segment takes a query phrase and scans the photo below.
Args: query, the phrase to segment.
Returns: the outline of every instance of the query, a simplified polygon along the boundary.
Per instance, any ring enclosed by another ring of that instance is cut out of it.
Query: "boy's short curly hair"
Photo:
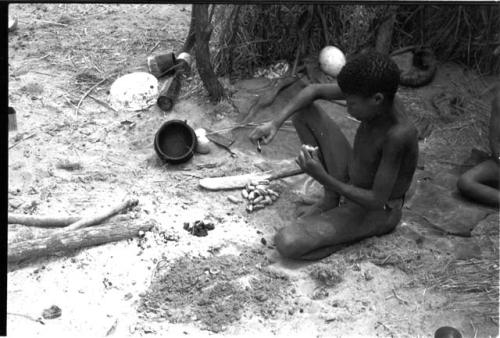
[[[398,88],[400,76],[400,70],[396,64],[389,56],[376,52],[370,52],[358,55],[353,59],[348,61],[342,69],[337,78],[338,84],[342,91],[346,94],[357,94],[367,97],[377,93],[383,93],[385,97],[391,100],[393,99]]]

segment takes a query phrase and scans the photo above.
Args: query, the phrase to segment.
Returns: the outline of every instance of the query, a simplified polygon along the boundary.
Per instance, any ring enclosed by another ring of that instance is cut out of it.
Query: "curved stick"
[[[8,224],[19,224],[29,226],[44,228],[54,228],[65,227],[78,221],[82,218],[81,217],[75,216],[52,217],[50,216],[35,216],[31,215],[8,213]]]
[[[114,207],[109,210],[103,212],[99,214],[92,216],[83,218],[76,222],[68,226],[63,229],[65,231],[70,231],[79,229],[90,226],[96,225],[101,223],[105,220],[121,212],[138,204],[138,200],[134,199],[130,199],[125,201]]]

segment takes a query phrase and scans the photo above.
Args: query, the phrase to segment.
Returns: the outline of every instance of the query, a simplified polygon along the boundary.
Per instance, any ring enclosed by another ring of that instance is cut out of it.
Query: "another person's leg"
[[[298,111],[293,118],[294,125],[300,139],[303,144],[308,144],[312,146],[318,146],[321,158],[327,172],[332,176],[343,182],[348,182],[348,165],[351,154],[351,146],[337,124],[318,106],[313,104],[308,107]],[[325,198],[316,206],[323,210],[327,210],[338,206],[340,197],[338,193],[325,190]]]
[[[349,202],[325,213],[307,216],[299,219],[294,223],[279,230],[275,238],[275,244],[281,255],[294,259],[317,260],[328,256],[348,244],[368,237],[383,235],[393,230],[401,220],[401,208],[369,211],[353,202]]]
[[[499,188],[500,174],[500,167],[494,160],[490,159],[479,164],[468,171],[461,176],[457,184],[457,186],[462,195],[477,202],[498,207],[500,204],[500,192]]]

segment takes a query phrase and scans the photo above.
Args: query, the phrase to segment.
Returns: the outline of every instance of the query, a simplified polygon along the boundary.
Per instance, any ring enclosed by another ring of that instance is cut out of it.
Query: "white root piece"
[[[258,204],[256,204],[253,208],[254,211],[262,209],[266,206],[260,203]]]
[[[255,191],[253,191],[249,193],[249,200],[254,200],[256,197],[257,196]]]
[[[259,195],[263,196],[267,196],[269,194],[266,189],[257,189],[259,190],[255,190],[259,193]]]
[[[230,195],[227,197],[230,202],[236,204],[237,204],[241,203],[241,199],[240,201],[237,197]]]
[[[90,226],[94,226],[103,222],[107,219],[117,214],[133,207],[138,204],[138,199],[128,199],[113,207],[107,210],[94,214],[94,215],[82,218],[78,221],[69,225],[62,229],[62,231],[72,231]]]
[[[253,201],[252,200],[253,204],[256,204],[264,200],[264,197],[262,196],[258,196],[260,197],[256,197]]]
[[[275,191],[271,189],[267,189],[267,190],[269,193],[277,198],[279,197],[279,193],[278,193]]]
[[[264,199],[263,203],[266,205],[270,205],[274,202],[273,201],[270,196],[266,196]]]

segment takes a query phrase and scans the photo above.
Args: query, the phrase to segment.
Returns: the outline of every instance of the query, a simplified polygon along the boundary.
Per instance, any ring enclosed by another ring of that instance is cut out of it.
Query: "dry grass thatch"
[[[498,318],[499,280],[499,270],[498,259],[470,259],[453,261],[442,270],[434,274],[431,279],[431,284],[438,289],[455,293],[456,297],[448,305],[449,307],[459,311],[465,311],[472,314],[478,314],[490,317],[494,319]]]
[[[216,25],[214,39],[217,45],[214,63],[218,74],[248,75],[253,73],[257,67],[264,66],[282,60],[293,62],[299,49],[302,56],[315,54],[327,44],[337,45],[348,55],[359,51],[364,48],[374,46],[378,28],[392,10],[396,10],[396,20],[392,42],[392,50],[409,45],[429,45],[435,52],[440,60],[459,61],[485,73],[500,73],[500,57],[492,55],[494,47],[500,44],[500,30],[495,23],[500,22],[500,7],[493,5],[404,5],[392,7],[387,5],[284,5],[237,5],[217,6],[215,18]],[[302,23],[304,28],[300,29]]]

